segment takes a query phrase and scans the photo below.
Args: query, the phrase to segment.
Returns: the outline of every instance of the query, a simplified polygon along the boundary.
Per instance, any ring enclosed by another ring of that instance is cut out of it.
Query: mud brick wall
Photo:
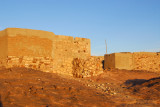
[[[87,77],[96,76],[102,73],[103,73],[103,68],[104,70],[103,66],[104,60],[104,56],[91,56],[86,59],[79,58],[75,58],[73,61],[73,76],[76,77],[82,78]]]
[[[134,68],[132,69],[137,70],[143,70],[155,72],[160,72],[160,53],[151,53],[147,52],[149,53],[145,52],[136,52],[138,53],[133,53],[133,56]]]

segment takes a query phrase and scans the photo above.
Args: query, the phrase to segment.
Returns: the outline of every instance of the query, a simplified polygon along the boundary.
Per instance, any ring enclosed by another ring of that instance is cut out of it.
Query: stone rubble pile
[[[117,94],[115,90],[108,86],[107,87],[107,83],[105,84],[99,84],[95,85],[96,89],[98,89],[106,93],[106,94],[113,95]]]
[[[117,93],[117,92],[112,86],[110,83],[95,83],[93,80],[89,79],[89,80],[85,82],[85,85],[89,87],[96,88],[96,89],[101,91],[105,93],[105,94],[112,95],[116,95]]]
[[[73,61],[73,69],[72,73],[73,71],[73,76],[75,77],[82,78],[87,77],[96,76],[102,73],[103,73],[103,65],[104,57],[102,56],[92,56],[90,57],[89,57],[85,59],[79,58],[75,58]]]

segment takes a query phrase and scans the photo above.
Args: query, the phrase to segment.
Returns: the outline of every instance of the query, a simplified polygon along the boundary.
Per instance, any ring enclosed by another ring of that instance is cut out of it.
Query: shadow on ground
[[[130,87],[128,88],[133,87],[136,85],[140,85],[146,82],[148,80],[142,79],[130,79],[126,81],[125,84],[126,85]]]
[[[145,86],[150,87],[156,84],[159,84],[159,81],[156,80],[160,80],[160,77],[155,77],[157,78],[152,78],[148,80],[144,79],[130,79],[125,82],[125,85],[129,86],[129,88],[133,87],[137,85],[141,85],[145,83],[148,84]],[[154,81],[156,82],[151,82]]]

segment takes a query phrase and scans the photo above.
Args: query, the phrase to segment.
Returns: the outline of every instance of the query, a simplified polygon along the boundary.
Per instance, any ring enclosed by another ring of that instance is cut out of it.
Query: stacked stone
[[[141,54],[135,53],[133,54],[134,58],[134,69],[137,70],[143,70],[155,72],[160,72],[160,54],[159,53],[149,54],[143,54],[145,53]]]
[[[54,64],[53,70],[55,74],[56,73],[60,74],[73,76],[72,73],[72,68],[73,66],[72,61],[73,63],[73,58],[64,58],[60,59],[55,59],[56,61]]]
[[[76,37],[74,39],[74,46],[73,50],[74,48],[73,53],[76,53],[72,56],[75,58],[80,58],[78,57],[82,58],[86,58],[84,57],[88,56],[86,57],[90,56],[90,50],[91,52],[90,47],[90,40],[88,39]]]
[[[73,76],[75,77],[82,78],[87,77],[96,76],[102,73],[103,73],[103,65],[104,57],[102,56],[96,57],[98,56],[92,56],[85,59],[77,58],[76,57],[73,61]]]
[[[73,76],[72,72],[73,68],[73,63],[72,63],[74,58],[85,58],[89,56],[90,56],[90,41],[89,39],[81,38],[76,37],[74,38],[70,36],[57,35],[53,36],[55,37],[53,44],[54,44],[53,48],[54,52],[53,57],[55,62],[54,65],[53,69],[55,70],[52,70],[56,73],[60,74]]]
[[[74,77],[83,78],[84,72],[84,60],[79,58],[75,58],[73,61],[73,75]]]
[[[3,58],[1,58],[0,63],[0,69],[4,67],[5,67],[6,63],[6,60]]]
[[[76,57],[84,58],[90,56],[90,41],[89,39],[81,38],[77,38],[79,37],[74,38],[69,36],[57,35],[56,37],[55,35],[54,46],[54,56],[53,54],[54,58],[58,58],[59,61],[60,57],[62,61],[65,58],[78,58]]]
[[[16,67],[23,67],[35,69],[44,71],[45,72],[52,72],[53,70],[53,59],[52,59],[48,57],[32,57],[24,56],[20,57],[12,56],[8,56],[7,59],[7,68]]]

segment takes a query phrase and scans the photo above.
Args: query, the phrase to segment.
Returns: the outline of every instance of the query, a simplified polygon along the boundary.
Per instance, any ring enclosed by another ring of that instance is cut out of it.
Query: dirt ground
[[[160,107],[160,73],[153,73],[141,71],[137,71],[115,70],[107,70],[103,73],[98,76],[94,77],[86,78],[73,78],[66,76],[62,76],[55,74],[51,73],[47,73],[31,69],[23,68],[12,68],[8,69],[4,69],[0,70],[0,107],[116,107],[114,106],[121,107]]]

